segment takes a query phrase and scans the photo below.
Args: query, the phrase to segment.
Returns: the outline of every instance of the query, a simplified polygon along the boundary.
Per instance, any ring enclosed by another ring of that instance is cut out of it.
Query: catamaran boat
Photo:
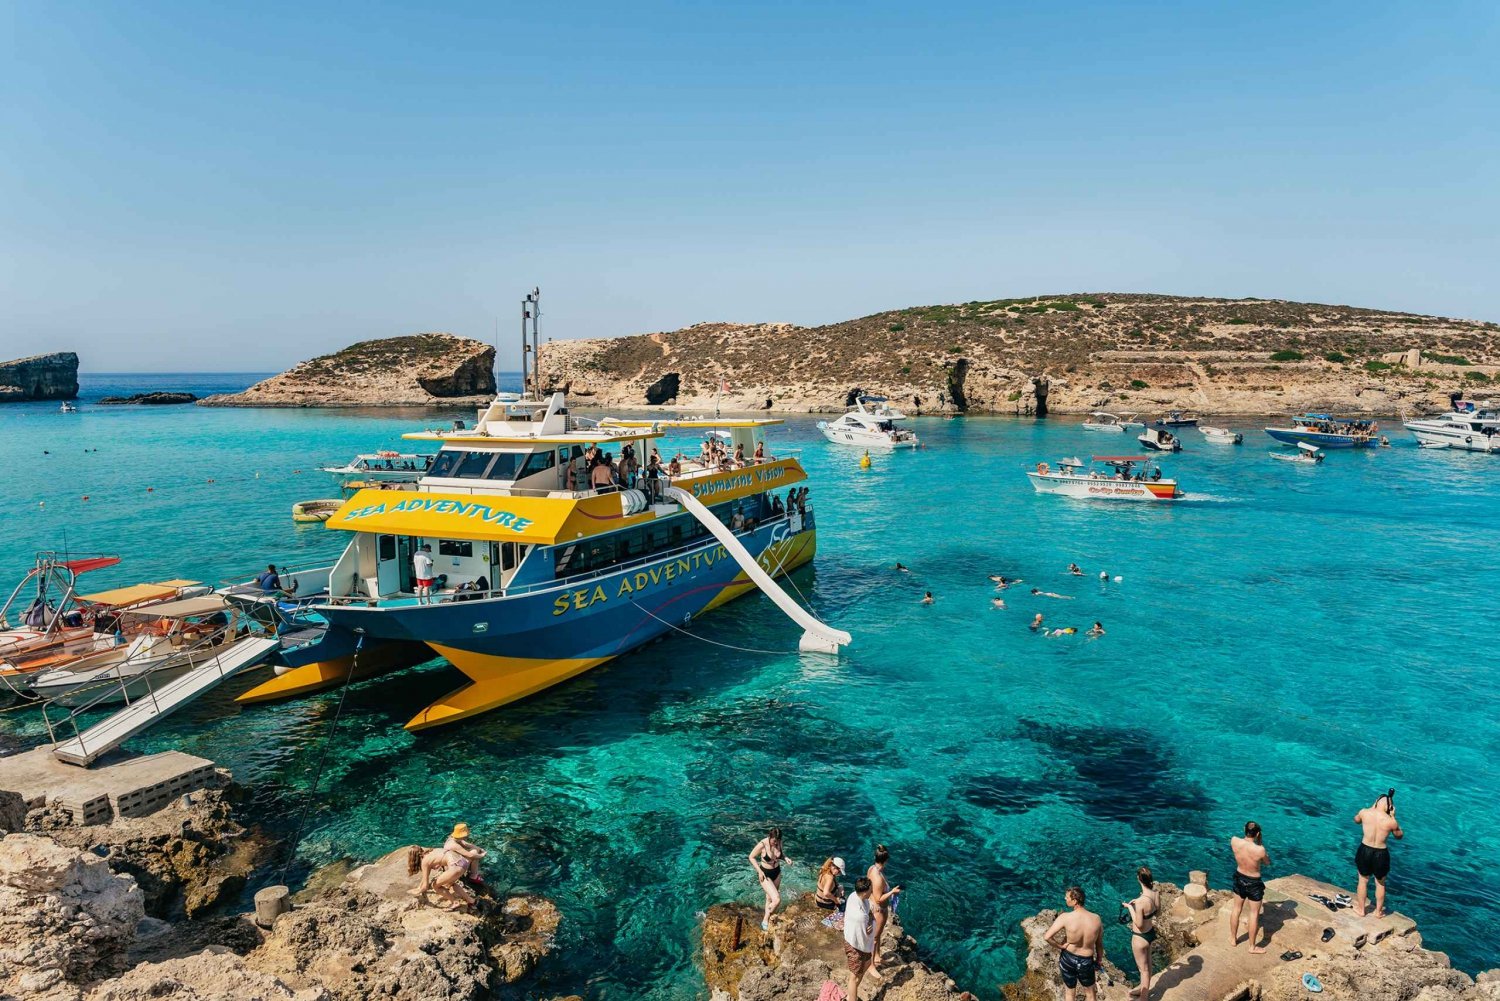
[[[1347,419],[1341,419],[1326,413],[1307,413],[1292,417],[1290,426],[1278,428],[1268,427],[1264,431],[1275,440],[1294,445],[1309,444],[1322,448],[1366,448],[1375,445],[1378,440],[1378,424],[1372,421]]]
[[[1304,442],[1299,443],[1295,452],[1269,452],[1270,457],[1276,460],[1311,465],[1315,465],[1322,462],[1326,458],[1325,454],[1314,445]]]
[[[890,407],[886,398],[875,396],[860,396],[856,402],[856,406],[837,420],[830,422],[820,421],[817,426],[830,442],[884,450],[919,447],[920,442],[912,431],[898,426],[895,422],[906,419],[906,415],[895,408]]]
[[[1061,459],[1055,471],[1045,461],[1027,473],[1036,492],[1086,499],[1149,501],[1169,501],[1183,497],[1174,479],[1163,478],[1160,467],[1152,463],[1148,456],[1093,456],[1094,467],[1086,469],[1084,464],[1078,457]]]
[[[1081,425],[1082,429],[1088,431],[1110,433],[1124,433],[1130,430],[1145,430],[1145,424],[1130,419],[1137,415],[1130,413],[1118,415],[1109,412],[1097,411],[1090,414],[1091,420]]]
[[[1403,422],[1406,429],[1412,432],[1423,448],[1447,448],[1481,452],[1500,453],[1500,412],[1492,402],[1480,404],[1454,399],[1452,411],[1440,415],[1407,419]]]
[[[813,559],[816,547],[815,512],[798,486],[808,478],[796,458],[733,461],[729,454],[752,455],[776,419],[687,421],[588,420],[570,415],[563,393],[489,404],[472,429],[407,435],[442,446],[415,492],[359,491],[325,526],[352,534],[351,542],[327,574],[327,600],[310,608],[337,630],[370,640],[420,640],[468,676],[469,683],[434,702],[406,724],[415,730],[453,723],[544,690],[664,635],[690,630],[696,617],[758,586],[804,629],[800,649],[834,653],[850,635],[821,623],[788,597],[773,580]],[[714,428],[729,432],[732,446],[705,463],[695,454],[676,454],[648,475],[623,459],[627,448],[641,458],[673,429],[701,434]],[[617,476],[599,459],[611,452],[623,460]]]
[[[1154,427],[1188,427],[1197,426],[1199,419],[1182,411],[1173,410],[1163,417],[1159,418],[1152,423]]]
[[[1147,428],[1136,438],[1143,448],[1155,451],[1176,452],[1183,450],[1180,439],[1164,428],[1153,426]]]
[[[322,471],[341,477],[353,476],[367,484],[384,482],[399,483],[412,483],[420,479],[431,465],[433,456],[426,454],[404,453],[392,450],[385,450],[374,453],[358,455],[344,466],[323,467]]]
[[[1212,426],[1200,426],[1199,430],[1203,435],[1206,441],[1213,444],[1234,445],[1242,444],[1243,435],[1228,428]]]
[[[125,611],[120,616],[133,636],[127,644],[83,657],[67,665],[40,672],[31,678],[30,693],[33,697],[66,705],[98,706],[139,699],[158,687],[231,652],[241,640],[252,634],[244,614],[220,595],[208,594],[169,601]],[[258,660],[270,652],[258,646]]]

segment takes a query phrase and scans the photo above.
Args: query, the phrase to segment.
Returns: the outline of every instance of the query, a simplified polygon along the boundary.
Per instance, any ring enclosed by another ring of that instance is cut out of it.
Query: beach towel
[[[838,984],[830,980],[825,980],[818,996],[818,1001],[845,1001],[845,994]]]

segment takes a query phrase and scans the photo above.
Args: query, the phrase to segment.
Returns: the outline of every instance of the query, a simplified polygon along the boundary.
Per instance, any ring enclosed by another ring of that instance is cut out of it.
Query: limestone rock
[[[445,333],[427,333],[359,342],[336,353],[311,359],[237,394],[220,394],[198,401],[202,406],[286,407],[421,406],[458,404],[475,405],[490,403],[497,389],[494,376],[495,350],[490,344]]]
[[[674,401],[677,397],[680,385],[680,375],[676,372],[668,372],[645,389],[645,402],[650,405],[661,405]]]
[[[250,873],[271,855],[274,846],[257,831],[247,831],[234,820],[225,790],[211,789],[194,793],[189,804],[178,802],[145,817],[116,819],[112,824],[80,827],[48,824],[46,811],[32,811],[29,829],[46,829],[59,843],[81,849],[102,848],[113,870],[131,875],[140,886],[147,913],[161,919],[184,915],[194,919],[237,899]]]
[[[381,997],[397,1001],[439,998],[459,1000],[485,998],[495,987],[523,979],[552,948],[560,918],[556,906],[539,897],[513,897],[503,901],[482,900],[477,916],[421,905],[408,893],[415,881],[406,875],[404,852],[396,852],[373,864],[356,869],[338,886],[302,903],[276,922],[265,944],[247,957],[249,965],[297,987],[322,985],[336,1001]]]
[[[114,874],[104,860],[34,834],[12,833],[0,840],[0,996],[77,998],[77,985],[111,974],[122,964],[125,951],[145,913],[140,891],[131,877]]]
[[[0,402],[19,402],[56,399],[72,399],[77,396],[79,388],[77,376],[79,363],[78,354],[71,352],[58,352],[53,354],[38,355],[0,363]]]
[[[176,405],[196,402],[198,398],[195,394],[188,392],[157,391],[134,394],[129,396],[105,396],[98,401],[99,405]]]
[[[324,1001],[329,994],[318,986],[295,991],[273,976],[249,968],[242,958],[226,950],[206,950],[198,955],[139,965],[118,978],[104,982],[86,993],[84,1001],[156,1001],[163,998],[181,1001]]]
[[[703,971],[712,998],[745,1001],[781,1001],[817,997],[825,980],[835,980],[843,990],[847,980],[842,932],[821,924],[828,913],[815,905],[811,892],[795,900],[774,918],[770,933],[760,931],[760,908],[741,904],[718,904],[706,913],[702,930]],[[862,1001],[959,1001],[973,996],[961,991],[948,976],[920,961],[917,944],[901,927],[895,916],[884,935],[886,961],[880,979],[867,978],[861,988]]]
[[[1500,324],[1275,300],[1204,299],[1158,295],[1092,293],[909,308],[807,329],[789,324],[703,323],[677,331],[604,339],[549,342],[542,346],[541,368],[557,386],[587,387],[591,407],[639,407],[641,399],[689,411],[713,407],[725,382],[724,410],[762,410],[768,397],[781,412],[841,411],[850,385],[898,401],[937,401],[939,410],[1023,414],[1077,414],[1099,409],[1159,414],[1170,408],[1210,414],[1262,414],[1304,409],[1383,414],[1446,408],[1448,391],[1470,386],[1477,395],[1500,374]],[[668,397],[663,373],[678,373],[679,383]]]

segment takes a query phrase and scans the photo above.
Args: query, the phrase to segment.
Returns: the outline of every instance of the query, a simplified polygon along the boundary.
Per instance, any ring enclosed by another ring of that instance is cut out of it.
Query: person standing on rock
[[[1257,945],[1260,916],[1263,904],[1265,885],[1261,877],[1261,868],[1269,863],[1269,855],[1262,843],[1262,833],[1258,823],[1251,821],[1246,823],[1244,836],[1231,838],[1230,845],[1237,866],[1232,880],[1234,899],[1231,909],[1229,926],[1231,947],[1237,947],[1239,924],[1242,910],[1249,909],[1248,940],[1251,954],[1262,954],[1266,952],[1265,947]]]
[[[876,912],[878,908],[873,898],[872,881],[867,877],[860,877],[855,884],[855,893],[849,897],[846,906],[843,926],[847,964],[849,972],[849,986],[845,1001],[857,1001],[860,982],[866,972],[871,971],[875,961],[875,952],[878,936]]]
[[[883,959],[880,950],[880,944],[883,933],[895,906],[894,900],[901,891],[901,886],[892,887],[886,878],[885,867],[889,858],[889,851],[885,845],[879,844],[875,848],[874,861],[869,867],[866,874],[871,883],[872,889],[871,899],[876,911],[873,958],[870,971],[875,977],[880,977],[879,968]]]
[[[430,604],[432,587],[435,582],[434,563],[431,553],[432,546],[424,543],[412,557],[413,569],[415,581],[415,591],[419,604]]]
[[[782,867],[791,861],[784,853],[781,829],[774,826],[763,840],[758,841],[749,854],[748,859],[756,873],[766,898],[761,928],[763,932],[769,930],[769,919],[781,903],[779,891]]]
[[[1096,1001],[1096,976],[1104,958],[1102,942],[1103,922],[1098,915],[1086,909],[1086,897],[1082,887],[1072,886],[1065,891],[1065,901],[1070,910],[1058,915],[1045,934],[1045,941],[1060,948],[1058,964],[1059,972],[1065,987],[1065,997],[1077,998],[1080,987],[1085,998]]]
[[[1152,975],[1151,949],[1157,935],[1155,922],[1159,915],[1161,907],[1160,895],[1154,888],[1154,878],[1150,868],[1141,865],[1137,872],[1140,893],[1138,897],[1123,904],[1128,910],[1130,918],[1131,942],[1133,956],[1136,961],[1140,977],[1140,985],[1128,993],[1142,1001],[1149,999]]]
[[[1378,798],[1371,806],[1358,812],[1354,817],[1354,822],[1362,825],[1363,835],[1355,857],[1358,879],[1354,905],[1355,913],[1362,917],[1366,915],[1367,888],[1368,880],[1373,877],[1375,884],[1375,917],[1382,917],[1385,913],[1386,878],[1390,868],[1390,854],[1386,843],[1388,837],[1403,838],[1404,833],[1395,816],[1392,790]]]

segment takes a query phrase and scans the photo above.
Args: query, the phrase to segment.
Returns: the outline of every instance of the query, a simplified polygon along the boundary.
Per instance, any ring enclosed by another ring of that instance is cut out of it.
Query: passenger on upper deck
[[[608,453],[600,453],[597,461],[593,466],[590,473],[590,482],[594,490],[611,487],[614,482],[614,471]]]
[[[640,467],[632,445],[626,442],[622,447],[618,470],[619,479],[622,485],[628,486],[633,482],[635,474]]]
[[[742,443],[736,444],[733,459],[734,465],[738,467],[745,467],[747,463],[744,453],[744,447]]]
[[[682,472],[682,468],[680,459],[680,455],[674,455],[668,465],[667,470],[669,477],[676,477],[680,476]]]
[[[753,455],[754,462],[759,463],[766,461],[766,456],[763,440],[756,443]]]

